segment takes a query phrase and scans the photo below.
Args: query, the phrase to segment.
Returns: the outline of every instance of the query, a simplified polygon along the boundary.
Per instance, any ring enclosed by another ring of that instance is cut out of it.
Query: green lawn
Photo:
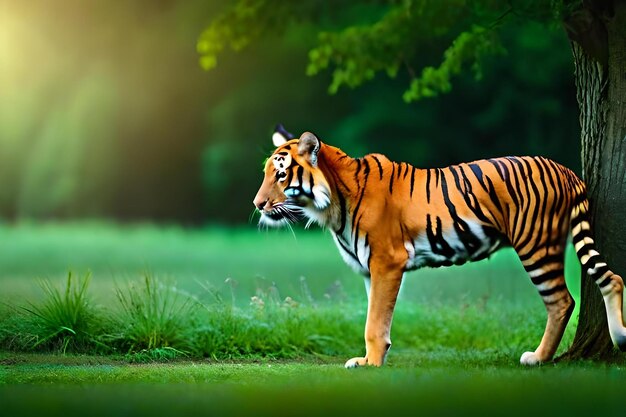
[[[307,355],[354,356],[361,352],[366,303],[362,279],[343,264],[327,232],[318,230],[274,231],[217,228],[198,230],[145,226],[121,227],[98,224],[0,226],[0,283],[5,307],[0,307],[0,347],[11,350],[57,350],[80,353],[141,354],[142,359],[163,359],[171,356],[226,358],[274,357],[293,358]],[[543,306],[513,251],[503,249],[488,261],[456,267],[423,270],[407,274],[400,294],[393,333],[395,347],[409,349],[448,347],[459,349],[493,348],[516,356],[538,344],[545,320]],[[61,311],[49,302],[55,295],[62,300],[68,271],[74,271],[74,288],[89,271],[92,278],[81,303],[69,300],[62,306],[79,303],[82,310]],[[570,261],[569,276],[577,287],[578,264]],[[53,317],[48,324],[29,312]],[[165,352],[152,350],[163,347],[175,349]],[[76,316],[84,316],[83,321],[70,322]],[[48,285],[48,295],[42,290],[41,283]],[[571,337],[571,327],[565,340]]]
[[[308,362],[288,363],[267,362],[253,363],[222,363],[190,362],[171,364],[126,365],[95,358],[12,357],[11,364],[0,368],[0,400],[3,415],[82,415],[106,416],[119,415],[208,415],[231,416],[298,415],[450,415],[505,415],[518,416],[541,415],[590,415],[623,416],[623,388],[626,381],[626,371],[616,366],[603,366],[581,363],[567,366],[549,365],[532,369],[523,369],[511,362],[485,357],[479,359],[471,353],[464,357],[437,354],[399,355],[386,368],[345,370],[337,363]]]
[[[0,289],[0,399],[2,415],[116,415],[191,414],[234,415],[404,414],[449,415],[491,414],[526,415],[549,413],[622,415],[621,396],[625,380],[624,364],[559,363],[528,370],[517,365],[520,354],[535,347],[541,338],[546,312],[513,252],[501,250],[488,261],[457,267],[417,271],[406,275],[394,321],[393,344],[385,369],[343,370],[344,360],[363,353],[362,335],[365,318],[365,296],[361,278],[345,267],[326,231],[268,231],[219,228],[192,230],[146,226],[121,227],[103,224],[39,225],[26,224],[0,227]],[[69,269],[81,276],[91,270],[92,278],[87,293],[93,313],[87,328],[97,339],[73,343],[75,336],[65,331],[67,354],[60,354],[61,341],[40,343],[46,326],[23,308],[43,307],[48,299],[38,283],[43,279],[62,292]],[[153,313],[155,321],[145,320],[124,310],[115,291],[140,303],[165,303],[164,314]],[[151,341],[156,333],[165,339],[160,349],[140,344],[144,329]],[[567,278],[576,294],[579,266],[569,261]],[[145,275],[157,291],[145,296]],[[574,323],[568,328],[561,352],[573,336]]]
[[[187,290],[199,292],[206,283],[230,294],[230,288],[223,282],[230,277],[236,282],[235,297],[245,304],[259,288],[266,289],[274,283],[282,296],[303,297],[301,278],[305,279],[313,298],[324,299],[324,294],[336,290],[337,282],[351,300],[364,301],[363,280],[343,263],[329,233],[318,229],[289,231],[218,228],[187,230],[175,227],[158,227],[147,225],[119,227],[101,223],[57,224],[42,225],[25,223],[17,226],[0,226],[0,300],[39,296],[36,279],[64,280],[69,270],[79,274],[91,271],[93,276],[92,289],[99,301],[106,302],[112,297],[112,289],[116,284],[137,279],[146,272],[161,278],[168,278]],[[489,260],[457,267],[425,269],[407,274],[400,297],[413,303],[434,302],[454,303],[460,300],[497,299],[516,304],[541,303],[514,252],[509,249],[495,253]],[[579,268],[575,260],[568,263],[567,275],[571,290],[576,296]]]

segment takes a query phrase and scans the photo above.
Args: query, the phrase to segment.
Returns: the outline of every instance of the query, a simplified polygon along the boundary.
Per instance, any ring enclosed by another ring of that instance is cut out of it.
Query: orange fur
[[[623,283],[596,254],[589,229],[585,184],[570,170],[550,160],[539,157],[510,157],[476,161],[443,168],[419,169],[405,163],[396,163],[379,154],[371,154],[361,158],[351,158],[339,149],[322,143],[308,131],[298,139],[291,140],[279,146],[266,164],[264,180],[253,203],[263,213],[261,221],[277,225],[292,217],[302,216],[317,222],[331,231],[346,262],[372,280],[365,333],[366,355],[348,360],[345,366],[382,365],[391,344],[390,331],[393,312],[403,272],[425,266],[446,266],[484,258],[502,246],[509,245],[515,249],[543,299],[548,312],[546,330],[540,345],[534,352],[526,352],[520,361],[525,364],[539,363],[552,359],[573,308],[573,301],[566,287],[563,273],[564,249],[571,222],[573,237],[579,257],[592,278],[599,284],[605,298],[613,340],[619,346],[626,346],[626,334],[621,315],[621,294]],[[289,153],[291,165],[284,170],[272,159]]]

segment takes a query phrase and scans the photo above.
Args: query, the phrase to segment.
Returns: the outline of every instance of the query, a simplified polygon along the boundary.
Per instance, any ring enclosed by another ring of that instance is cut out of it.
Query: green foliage
[[[21,307],[34,318],[35,332],[32,336],[33,341],[31,348],[58,349],[64,353],[69,349],[78,350],[87,348],[92,349],[99,344],[93,334],[94,330],[95,313],[87,294],[90,278],[89,273],[81,280],[77,282],[70,272],[67,276],[67,280],[64,289],[59,289],[48,280],[41,282],[41,287],[45,294],[46,298],[42,303],[31,303],[29,307]]]
[[[261,21],[272,16],[280,23],[268,25],[249,39],[249,50],[235,57],[225,53],[229,42],[224,41],[219,65],[207,78],[217,77],[222,72],[237,73],[236,85],[218,106],[210,111],[211,139],[203,154],[203,181],[207,196],[209,218],[236,221],[248,221],[253,208],[249,200],[255,193],[261,179],[256,167],[271,151],[270,134],[274,124],[279,121],[295,133],[313,129],[328,143],[340,147],[351,155],[360,156],[368,152],[380,152],[395,160],[408,162],[420,167],[431,167],[495,156],[517,154],[538,154],[550,157],[576,170],[579,166],[579,153],[570,141],[579,135],[577,103],[573,91],[571,53],[563,30],[552,23],[561,16],[560,2],[515,1],[511,2],[491,1],[465,2],[459,1],[383,1],[369,2],[343,1],[336,7],[325,7],[321,2],[277,2],[266,0],[254,12]],[[223,30],[245,30],[255,22],[242,24],[226,4],[209,27],[229,26]],[[303,67],[307,73],[316,77],[303,77]],[[419,100],[437,96],[438,100]],[[227,201],[231,210],[223,210]]]
[[[281,17],[286,11],[285,2],[273,2],[272,14],[262,12],[267,9],[269,1],[262,0],[242,0],[237,2],[223,14],[219,15],[211,25],[202,32],[197,43],[197,50],[201,55],[200,64],[206,70],[214,68],[217,63],[217,55],[227,46],[236,51],[241,50],[253,40],[276,25],[280,24]],[[231,22],[237,22],[234,26]]]
[[[144,304],[155,304],[154,299],[171,297],[168,288],[157,286],[150,289],[150,296],[145,289],[133,296],[135,304],[145,305],[129,313],[126,308],[102,308],[92,319],[89,343],[71,343],[71,351],[84,354],[122,353],[124,360],[132,362],[170,361],[174,359],[207,357],[215,360],[256,358],[289,359],[312,357],[344,359],[359,353],[363,345],[362,334],[365,319],[365,307],[359,303],[347,303],[339,304],[317,300],[316,306],[294,300],[289,297],[282,301],[274,301],[270,298],[252,297],[250,305],[240,308],[224,304],[207,305],[198,303],[188,305],[184,317],[180,310],[174,311],[160,302],[161,311],[155,311]],[[520,353],[538,344],[543,327],[545,314],[539,306],[529,310],[527,306],[517,306],[498,301],[486,303],[484,299],[478,302],[469,301],[455,306],[447,304],[400,304],[397,308],[393,334],[394,344],[401,352],[411,351],[422,356],[430,351],[453,352],[457,355],[479,354],[481,360],[495,360],[500,355],[514,362]],[[46,351],[51,347],[57,347],[64,352],[70,345],[66,337],[77,337],[72,332],[47,347],[40,343],[29,345],[26,336],[32,324],[28,319],[14,322],[0,319],[0,348],[16,352],[27,350]],[[561,348],[565,348],[573,333],[569,331]]]
[[[287,230],[264,234],[254,230],[216,229],[197,231],[169,228],[80,225],[44,226],[27,225],[20,228],[0,227],[4,240],[13,242],[10,247],[0,245],[0,287],[0,350],[13,352],[54,351],[115,355],[123,361],[142,362],[208,358],[215,360],[272,358],[286,359],[319,357],[340,361],[362,352],[366,305],[362,282],[340,259],[330,237],[319,231],[298,231],[296,242]],[[433,352],[441,352],[441,364],[450,356],[470,357],[475,362],[501,360],[516,362],[520,353],[538,344],[545,322],[545,310],[513,250],[498,252],[489,261],[457,267],[421,270],[406,276],[394,320],[392,357],[406,351],[413,360],[425,360]],[[91,265],[94,278],[90,281],[58,273],[68,264],[78,269]],[[50,277],[44,299],[40,301],[31,277],[39,273],[39,267]],[[574,255],[566,262],[567,276],[574,294],[580,271]],[[287,243],[300,255],[276,260],[275,249]],[[14,306],[31,299],[39,316]],[[88,294],[97,295],[100,306],[94,309]],[[135,280],[148,267],[152,273]],[[40,344],[41,339],[58,332],[55,336]],[[176,277],[176,285],[162,277]],[[572,338],[569,332],[561,348]],[[246,262],[241,261],[241,253],[246,253]]]
[[[550,23],[562,18],[566,6],[559,0],[547,2],[528,0],[505,2],[487,0],[470,2],[465,0],[411,0],[382,2],[374,14],[370,13],[351,19],[339,19],[344,29],[327,31],[328,13],[313,12],[306,1],[293,3],[268,0],[239,0],[219,14],[201,35],[198,44],[201,65],[206,69],[212,69],[217,64],[217,56],[228,43],[236,52],[253,40],[271,33],[283,33],[290,25],[304,19],[319,29],[318,44],[309,51],[309,61],[306,71],[307,75],[315,75],[326,69],[333,68],[329,92],[334,94],[343,86],[354,88],[374,79],[377,73],[383,72],[394,79],[404,66],[411,78],[410,86],[403,96],[406,103],[451,91],[451,79],[459,74],[464,67],[470,67],[476,78],[481,78],[483,58],[504,52],[497,30],[508,21],[540,21]],[[433,43],[442,44],[449,43],[443,54],[443,59],[438,67],[425,66],[418,77],[412,65]],[[347,2],[346,8],[356,8],[360,2]],[[373,22],[363,23],[372,15],[376,16]]]
[[[307,290],[303,288],[303,294],[297,301],[289,296],[282,299],[276,286],[272,285],[266,290],[257,287],[256,295],[250,297],[249,305],[242,308],[223,302],[226,297],[213,295],[215,303],[201,303],[202,309],[197,318],[196,329],[189,335],[193,340],[194,354],[216,359],[250,357],[295,358],[310,355],[326,355],[347,354],[350,343],[359,343],[361,338],[359,328],[364,318],[364,312],[351,306],[338,304],[338,299],[329,295],[321,307],[310,295],[306,297]]]
[[[415,38],[420,35],[420,26],[414,24],[413,18],[415,11],[403,6],[391,8],[380,20],[370,25],[358,25],[350,26],[339,32],[320,32],[318,39],[318,46],[309,51],[309,63],[307,69],[307,75],[315,75],[332,66],[336,67],[333,72],[333,80],[329,88],[330,93],[336,93],[342,85],[353,88],[373,79],[377,72],[385,71],[390,77],[395,77],[401,66],[405,65],[416,52],[416,46]],[[451,7],[437,8],[443,12],[442,20],[446,21],[453,20],[461,12],[457,4]],[[407,2],[403,4],[409,5],[413,3]]]
[[[554,21],[559,1],[357,1],[353,0],[313,1],[252,0],[223,2],[218,0],[172,0],[167,6],[148,1],[122,2],[93,1],[76,3],[64,20],[46,18],[56,9],[51,1],[31,7],[27,2],[15,2],[0,17],[0,42],[11,47],[0,50],[0,60],[4,63],[0,86],[0,216],[6,220],[29,219],[107,218],[185,223],[247,223],[253,210],[251,202],[260,181],[258,166],[271,150],[272,126],[280,122],[296,134],[309,129],[355,156],[374,151],[424,167],[507,154],[543,154],[576,169],[580,154],[571,140],[579,134],[577,106],[573,93],[571,53],[562,29],[548,30],[544,22]],[[209,19],[217,32],[213,36],[223,47],[214,54],[220,65],[207,74],[198,67],[194,45]],[[405,105],[401,97],[436,93],[451,86],[454,93]],[[508,51],[508,55],[494,55],[498,42]],[[232,54],[229,50],[247,45],[246,53]],[[100,39],[96,55],[88,39]],[[30,36],[34,26],[47,37]],[[65,46],[61,52],[48,48],[51,43]],[[34,56],[46,66],[32,65]],[[475,82],[476,72],[484,75],[480,83]],[[330,85],[338,94],[326,94]],[[472,28],[484,28],[484,32],[474,33]],[[145,19],[137,26],[136,15]],[[306,68],[317,76],[306,76]]]
[[[116,293],[121,309],[120,313],[115,320],[115,326],[118,331],[112,343],[130,352],[138,352],[151,351],[159,357],[159,352],[173,353],[186,347],[184,332],[187,323],[191,318],[191,300],[183,295],[173,286],[166,285],[147,273],[143,278],[142,285],[138,286],[131,284],[126,288],[117,288]]]
[[[400,68],[406,67],[408,71],[412,73],[411,63],[415,61],[415,56],[420,54],[421,44],[428,39],[446,37],[448,32],[469,11],[463,0],[457,1],[436,2],[416,1],[400,2],[390,7],[386,14],[379,20],[372,24],[350,26],[338,33],[328,32],[320,32],[318,46],[310,51],[307,74],[314,75],[333,66],[333,80],[329,88],[330,93],[336,93],[342,85],[353,88],[373,79],[377,73],[384,72],[390,77],[396,77]],[[437,76],[443,82],[449,84],[449,78],[454,73],[454,69],[441,69],[435,74],[430,71],[424,73],[420,79],[425,79],[429,87],[421,87],[420,92],[426,97],[428,89],[443,91],[444,87],[432,81]],[[446,57],[447,61],[469,59],[471,44],[464,41],[462,46],[455,48],[465,53],[451,53]],[[474,36],[474,50],[484,37]],[[414,85],[410,91],[418,91],[418,86]],[[411,100],[418,97],[414,92]],[[409,96],[405,95],[405,100],[409,101]]]
[[[404,100],[408,102],[436,96],[440,93],[447,93],[452,89],[451,81],[452,77],[460,74],[463,69],[464,65],[470,65],[476,79],[482,78],[482,61],[484,57],[504,52],[497,35],[494,30],[474,25],[469,31],[463,32],[454,40],[452,44],[444,53],[444,58],[439,67],[425,67],[420,76],[412,80],[409,88],[403,95]]]

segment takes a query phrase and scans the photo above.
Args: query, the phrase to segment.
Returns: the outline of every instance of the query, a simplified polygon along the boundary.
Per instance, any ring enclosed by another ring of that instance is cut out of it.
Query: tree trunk
[[[596,20],[593,31],[586,31],[587,37],[594,36],[594,40],[585,39],[580,32],[574,35],[570,33],[574,58],[577,95],[580,108],[583,177],[587,185],[590,203],[591,225],[597,248],[612,270],[622,276],[626,275],[626,184],[626,1],[615,0],[611,6],[603,5],[602,15],[598,15],[597,7],[590,13]],[[608,331],[605,307],[599,290],[595,283],[582,271],[579,321],[573,344],[564,357],[570,359],[587,358],[608,360],[616,355]],[[598,29],[597,24],[603,25],[604,31]],[[590,1],[585,6],[590,7]]]

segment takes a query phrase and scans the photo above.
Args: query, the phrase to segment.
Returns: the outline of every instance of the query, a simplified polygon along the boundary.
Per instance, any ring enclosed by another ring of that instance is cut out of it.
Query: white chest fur
[[[354,240],[351,236],[347,238],[343,235],[338,235],[334,232],[331,232],[334,240],[341,255],[345,262],[355,271],[364,275],[369,276],[369,266],[370,248],[367,242],[366,238],[358,238],[356,242]]]

